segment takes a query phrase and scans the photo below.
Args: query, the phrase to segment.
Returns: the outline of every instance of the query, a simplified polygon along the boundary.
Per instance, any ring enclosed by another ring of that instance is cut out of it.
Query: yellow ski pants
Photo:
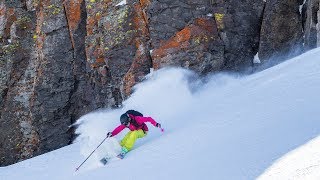
[[[145,137],[147,133],[146,133],[141,129],[139,130],[131,131],[127,133],[123,139],[121,140],[120,144],[121,146],[126,148],[129,152],[133,147],[134,145],[136,140],[139,138]]]

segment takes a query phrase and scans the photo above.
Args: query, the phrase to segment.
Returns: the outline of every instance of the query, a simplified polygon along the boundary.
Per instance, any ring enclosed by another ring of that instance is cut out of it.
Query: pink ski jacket
[[[132,122],[131,122],[128,128],[132,131],[138,130],[142,129],[145,133],[146,132],[148,131],[148,128],[145,122],[149,122],[156,127],[157,122],[152,118],[150,117],[134,116],[130,114],[129,113],[129,117],[134,121]],[[126,128],[126,126],[121,124],[112,131],[112,136],[114,136],[121,132],[122,130]]]

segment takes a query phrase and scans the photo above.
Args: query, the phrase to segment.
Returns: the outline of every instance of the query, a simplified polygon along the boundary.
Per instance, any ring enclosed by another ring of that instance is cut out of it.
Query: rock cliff
[[[131,94],[133,85],[143,80],[144,76],[149,73],[151,68],[156,69],[169,66],[177,66],[191,69],[202,75],[220,71],[252,72],[255,66],[253,62],[254,56],[259,57],[260,63],[264,64],[275,59],[287,59],[320,45],[320,22],[319,0],[188,0],[1,0],[0,5],[0,128],[0,166],[7,165],[68,145],[74,137],[72,124],[82,115],[99,108],[115,108],[121,106],[122,101]]]

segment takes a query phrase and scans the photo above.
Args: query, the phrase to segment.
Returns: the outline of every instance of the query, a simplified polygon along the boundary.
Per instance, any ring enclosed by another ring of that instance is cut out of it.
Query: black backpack
[[[133,110],[129,110],[125,113],[128,114],[130,114],[134,116],[143,116],[143,114],[137,111]]]
[[[134,116],[143,116],[143,114],[137,111],[133,110],[129,110],[125,113],[127,114],[130,114]],[[131,122],[135,127],[139,128],[140,126],[144,131],[145,127],[143,126],[146,126],[144,122],[143,124],[138,124],[136,120],[134,118]]]

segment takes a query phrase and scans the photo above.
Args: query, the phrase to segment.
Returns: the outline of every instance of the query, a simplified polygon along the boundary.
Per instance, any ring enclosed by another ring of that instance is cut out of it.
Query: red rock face
[[[223,43],[218,34],[216,23],[210,18],[197,18],[183,29],[175,34],[173,37],[168,40],[160,42],[159,48],[153,50],[152,52],[153,68],[158,69],[169,65],[180,66],[192,69],[196,71],[200,71],[200,73],[204,73],[211,71],[211,72],[215,71],[220,70],[223,65],[224,59],[223,54],[224,52]],[[211,53],[210,48],[211,46],[220,47],[219,51],[215,51],[215,53]],[[207,57],[209,56],[211,57],[218,56],[214,60]],[[186,54],[191,54],[187,57]]]
[[[68,1],[65,1],[64,4],[64,8],[66,13],[66,17],[68,22],[69,32],[70,30],[70,36],[72,43],[73,49],[75,45],[73,34],[75,33],[75,31],[80,27],[78,27],[81,21],[81,13],[82,15],[81,5],[83,4],[83,0],[72,0]]]
[[[288,13],[284,16],[281,11],[277,11],[263,1],[249,0],[210,1],[178,0],[166,1],[144,0],[127,0],[125,5],[118,0],[17,0],[15,1],[0,1],[0,130],[0,146],[0,165],[6,165],[65,146],[71,142],[74,136],[71,126],[80,116],[99,108],[115,108],[121,106],[123,100],[132,94],[132,87],[139,82],[150,72],[150,68],[158,69],[169,66],[184,67],[202,74],[223,70],[240,71],[251,67],[253,56],[258,52],[266,58],[273,53],[272,49],[275,44],[282,53],[293,44],[281,42],[287,33],[281,33],[281,28],[284,24],[292,29],[290,36],[298,37],[300,21],[286,21],[292,18],[299,18],[299,13]],[[306,21],[317,20],[314,15],[319,9],[319,0],[313,0],[304,11],[307,16]],[[319,28],[305,26],[306,41],[310,42],[319,32]],[[301,3],[290,1],[281,3],[285,6],[289,5],[296,10]],[[273,38],[266,38],[266,34],[273,35]],[[272,4],[280,1],[267,1]]]
[[[135,55],[133,58],[132,64],[130,68],[123,78],[123,91],[125,96],[129,96],[132,91],[132,87],[137,83],[141,81],[148,72],[149,74],[149,70],[152,66],[149,52],[150,48],[150,45],[148,41],[150,39],[149,34],[147,18],[145,10],[150,2],[141,0],[140,3],[136,3],[133,7],[133,20],[132,18],[134,32],[136,30],[136,34],[133,40],[135,45]]]

